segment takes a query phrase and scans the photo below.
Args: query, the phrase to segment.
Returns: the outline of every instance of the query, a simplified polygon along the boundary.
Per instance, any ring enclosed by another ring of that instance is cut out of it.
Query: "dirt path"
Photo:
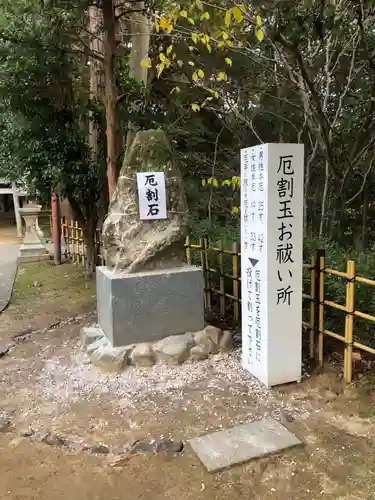
[[[359,386],[347,389],[339,382],[335,371],[308,378],[301,384],[289,386],[277,391],[269,391],[241,370],[237,353],[217,356],[208,361],[176,368],[156,367],[137,372],[131,369],[120,375],[99,373],[92,369],[77,343],[80,326],[93,320],[86,315],[93,306],[93,288],[72,265],[48,270],[29,268],[20,274],[14,303],[0,319],[0,335],[9,339],[28,324],[39,331],[30,332],[0,362],[0,414],[9,416],[12,425],[0,433],[0,498],[6,500],[36,499],[107,500],[139,499],[150,500],[278,499],[313,500],[318,498],[351,500],[374,499],[375,485],[375,419],[371,414],[374,380],[362,379]],[[181,453],[147,453],[133,456],[120,468],[109,467],[113,454],[93,454],[85,448],[103,442],[113,453],[137,440],[146,441],[167,438],[185,441],[190,437],[239,423],[261,418],[267,413],[278,419],[304,441],[305,445],[282,454],[255,461],[215,474],[208,474],[187,445]],[[47,430],[68,440],[69,447],[35,441],[21,434],[31,427],[36,431]],[[44,330],[55,316],[63,322],[60,326]],[[25,286],[39,277],[40,287]],[[68,288],[70,300],[62,300]]]

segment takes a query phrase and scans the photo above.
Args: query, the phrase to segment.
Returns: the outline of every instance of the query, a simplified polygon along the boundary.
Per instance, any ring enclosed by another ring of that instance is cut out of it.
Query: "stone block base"
[[[51,260],[51,255],[47,251],[43,244],[22,244],[20,248],[18,260],[19,263],[32,262],[36,262],[46,260]]]
[[[179,268],[157,270],[128,274],[113,271],[104,266],[96,268],[96,281],[98,322],[112,346],[117,347],[143,342],[160,340],[168,336],[189,332],[195,332],[204,329],[204,282],[202,270],[194,266],[186,265]]]

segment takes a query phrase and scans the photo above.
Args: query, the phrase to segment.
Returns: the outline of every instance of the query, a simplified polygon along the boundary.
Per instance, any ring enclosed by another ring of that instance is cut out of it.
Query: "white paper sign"
[[[141,173],[137,173],[137,181],[139,205],[140,220],[150,220],[167,219],[166,197],[165,176],[164,172],[143,172]]]
[[[242,298],[242,365],[267,386],[271,386],[301,380],[302,318],[303,182],[304,172],[304,147],[299,144],[267,144],[241,150],[241,276]]]

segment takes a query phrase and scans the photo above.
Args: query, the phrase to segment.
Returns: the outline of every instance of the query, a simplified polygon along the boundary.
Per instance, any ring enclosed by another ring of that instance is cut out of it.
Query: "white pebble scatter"
[[[303,417],[309,411],[300,403],[296,406],[285,402],[276,391],[268,389],[241,367],[239,350],[216,355],[207,360],[194,363],[186,363],[180,366],[172,367],[161,364],[140,370],[129,366],[124,372],[117,374],[107,374],[96,371],[89,363],[85,353],[74,347],[70,357],[53,357],[46,361],[44,367],[39,374],[35,390],[40,393],[44,400],[54,401],[62,408],[78,401],[99,401],[110,394],[112,403],[120,409],[149,407],[155,405],[154,398],[160,396],[173,401],[181,401],[181,406],[187,406],[184,402],[190,390],[198,391],[206,401],[221,394],[229,396],[237,395],[241,397],[240,404],[250,404],[243,397],[249,398],[252,412],[258,407],[268,408],[273,416],[278,417],[283,410],[293,416]]]

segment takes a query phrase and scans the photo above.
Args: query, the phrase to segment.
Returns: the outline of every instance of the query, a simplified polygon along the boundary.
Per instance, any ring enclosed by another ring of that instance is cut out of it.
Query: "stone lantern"
[[[19,260],[25,262],[44,260],[51,258],[43,242],[43,234],[39,227],[38,221],[38,217],[41,211],[42,206],[30,201],[23,208],[18,209],[24,219],[26,227],[25,235],[20,250]]]

